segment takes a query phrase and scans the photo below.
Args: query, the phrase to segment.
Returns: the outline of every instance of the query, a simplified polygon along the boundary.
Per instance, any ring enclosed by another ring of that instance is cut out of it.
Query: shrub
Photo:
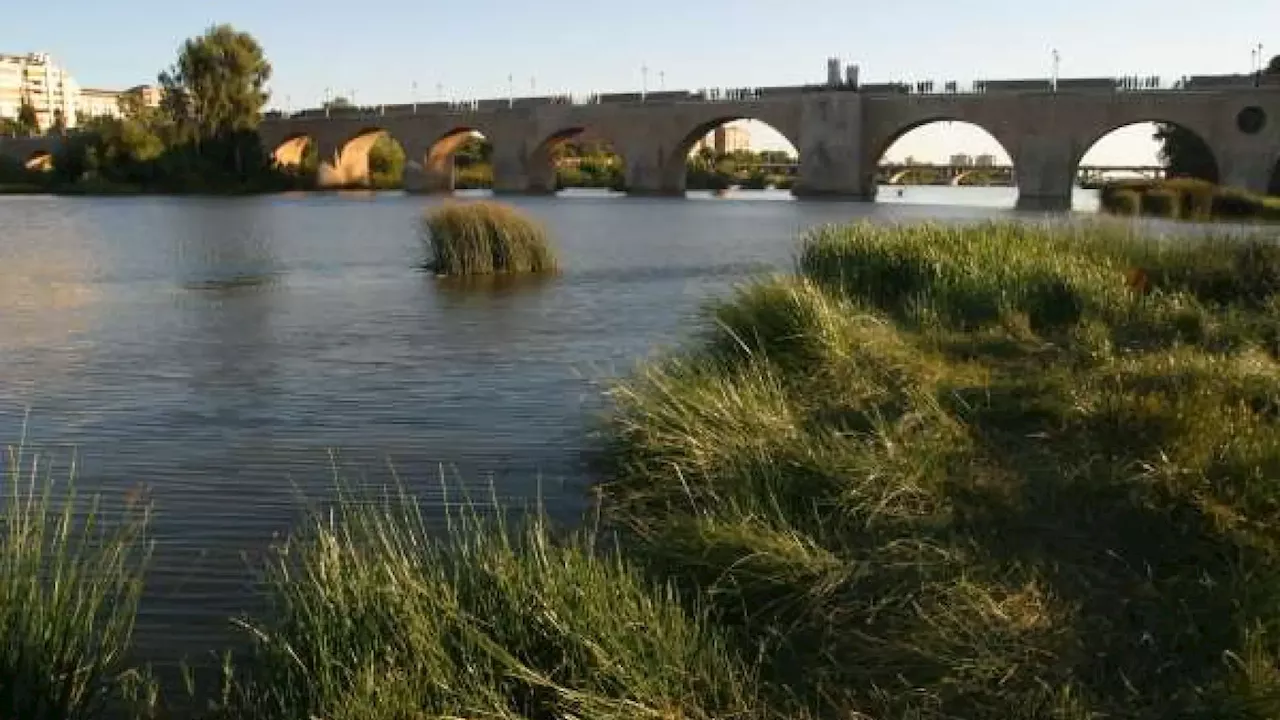
[[[500,203],[483,201],[465,203],[449,202],[429,212],[423,223],[432,257],[429,265],[438,273],[445,275],[469,275],[501,273],[543,273],[556,271],[557,263],[545,230],[540,224],[514,208]]]

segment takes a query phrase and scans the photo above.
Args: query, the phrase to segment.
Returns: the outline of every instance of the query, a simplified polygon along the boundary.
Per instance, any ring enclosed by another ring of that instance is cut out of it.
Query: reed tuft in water
[[[69,470],[67,490],[55,490],[53,469],[42,467],[39,456],[25,457],[20,447],[8,449],[0,497],[0,717],[27,720],[86,720],[103,717],[107,707],[120,697],[121,679],[130,671],[126,664],[150,546],[146,536],[148,509],[135,503],[109,510],[97,498],[85,501],[70,488],[75,469]]]
[[[549,273],[557,271],[557,261],[546,230],[540,223],[514,207],[493,201],[448,202],[430,211],[424,219],[424,229],[431,256],[428,266],[440,275],[484,275],[502,273]]]

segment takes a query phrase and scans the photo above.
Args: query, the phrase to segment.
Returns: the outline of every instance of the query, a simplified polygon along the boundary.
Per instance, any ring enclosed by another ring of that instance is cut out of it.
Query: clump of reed
[[[146,534],[148,514],[146,507],[133,503],[110,509],[97,499],[84,500],[71,489],[75,469],[67,470],[67,489],[55,490],[55,468],[43,466],[40,456],[25,456],[20,447],[9,449],[0,482],[5,486],[0,493],[0,717],[28,720],[87,720],[104,716],[109,706],[121,699],[122,682],[130,672],[127,658],[150,547]]]
[[[1280,710],[1280,581],[1280,494],[1268,479],[1280,472],[1280,369],[1274,346],[1275,287],[1269,269],[1245,274],[1231,268],[1269,266],[1271,249],[1223,239],[1160,241],[1111,225],[1058,226],[983,224],[888,228],[865,225],[818,228],[803,239],[796,278],[761,279],[709,308],[705,332],[693,347],[650,363],[615,388],[608,426],[610,480],[599,488],[602,516],[623,533],[631,555],[654,576],[673,579],[709,606],[740,652],[759,654],[761,696],[773,713],[786,717],[799,705],[822,717],[1274,717]]]
[[[423,225],[431,256],[429,267],[441,275],[483,275],[499,273],[548,273],[557,271],[557,262],[545,227],[521,211],[506,204],[490,201],[448,202],[431,210],[424,219]]]
[[[224,714],[255,719],[323,717],[332,720],[367,720],[427,717],[476,717],[703,718],[756,716],[753,677],[701,611],[682,607],[670,585],[648,581],[612,547],[597,546],[589,535],[556,533],[539,511],[510,522],[502,513],[470,503],[437,527],[425,520],[414,498],[399,495],[346,497],[327,515],[315,517],[273,553],[263,580],[273,609],[263,618],[243,622],[253,641],[252,651],[240,660]]]

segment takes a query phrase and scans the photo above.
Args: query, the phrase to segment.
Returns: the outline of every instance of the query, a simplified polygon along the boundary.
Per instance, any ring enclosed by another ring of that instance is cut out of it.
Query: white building
[[[81,88],[69,72],[57,65],[47,54],[35,53],[16,55],[0,53],[0,118],[17,119],[24,103],[35,107],[38,128],[46,132],[61,117],[66,127],[74,127],[83,119],[100,116],[120,116],[119,98],[126,93],[137,93],[145,106],[155,107],[159,104],[160,89],[152,86],[139,86],[123,91]]]
[[[25,55],[0,54],[0,117],[16,119],[22,106],[27,103],[34,107],[39,128],[45,131],[54,124],[60,115],[68,126],[73,126],[79,109],[80,88],[70,74],[55,63],[47,54],[32,53]]]

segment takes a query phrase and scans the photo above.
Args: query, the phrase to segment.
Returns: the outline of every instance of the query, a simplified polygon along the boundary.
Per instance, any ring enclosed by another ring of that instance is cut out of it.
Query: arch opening
[[[487,190],[493,188],[493,148],[488,139],[475,127],[457,127],[436,139],[428,149],[422,163],[421,173],[412,178],[406,178],[406,186],[419,191],[448,193],[457,190]]]
[[[50,152],[41,150],[32,153],[24,163],[25,170],[36,172],[51,172],[53,169],[54,155]]]
[[[1011,154],[992,133],[978,124],[946,118],[928,119],[906,127],[896,133],[880,148],[873,149],[876,160],[875,184],[877,201],[906,203],[971,205],[988,207],[1011,208],[1016,207],[1018,196],[1017,173]]]
[[[668,179],[668,185],[681,191],[710,191],[719,195],[732,190],[762,191],[769,190],[791,191],[794,186],[799,172],[799,153],[793,139],[768,123],[751,117],[726,117],[713,120],[695,127],[676,148],[674,160],[668,164],[673,177]]]
[[[620,192],[625,191],[625,159],[610,138],[592,127],[573,127],[554,133],[539,144],[532,155],[530,165],[530,192],[547,193],[584,189]]]
[[[1218,163],[1208,143],[1194,130],[1172,122],[1154,120],[1131,123],[1112,128],[1093,140],[1073,165],[1073,206],[1085,210],[1101,210],[1124,214],[1146,213],[1169,217],[1206,218],[1211,215],[1214,189],[1220,178]]]
[[[336,164],[332,166],[326,164],[320,166],[317,181],[321,187],[386,189],[403,187],[406,157],[403,147],[389,132],[381,128],[367,128],[357,133],[341,145]]]
[[[272,151],[271,155],[276,171],[291,179],[297,188],[309,188],[315,186],[320,164],[318,144],[307,134],[299,134],[287,138]]]

